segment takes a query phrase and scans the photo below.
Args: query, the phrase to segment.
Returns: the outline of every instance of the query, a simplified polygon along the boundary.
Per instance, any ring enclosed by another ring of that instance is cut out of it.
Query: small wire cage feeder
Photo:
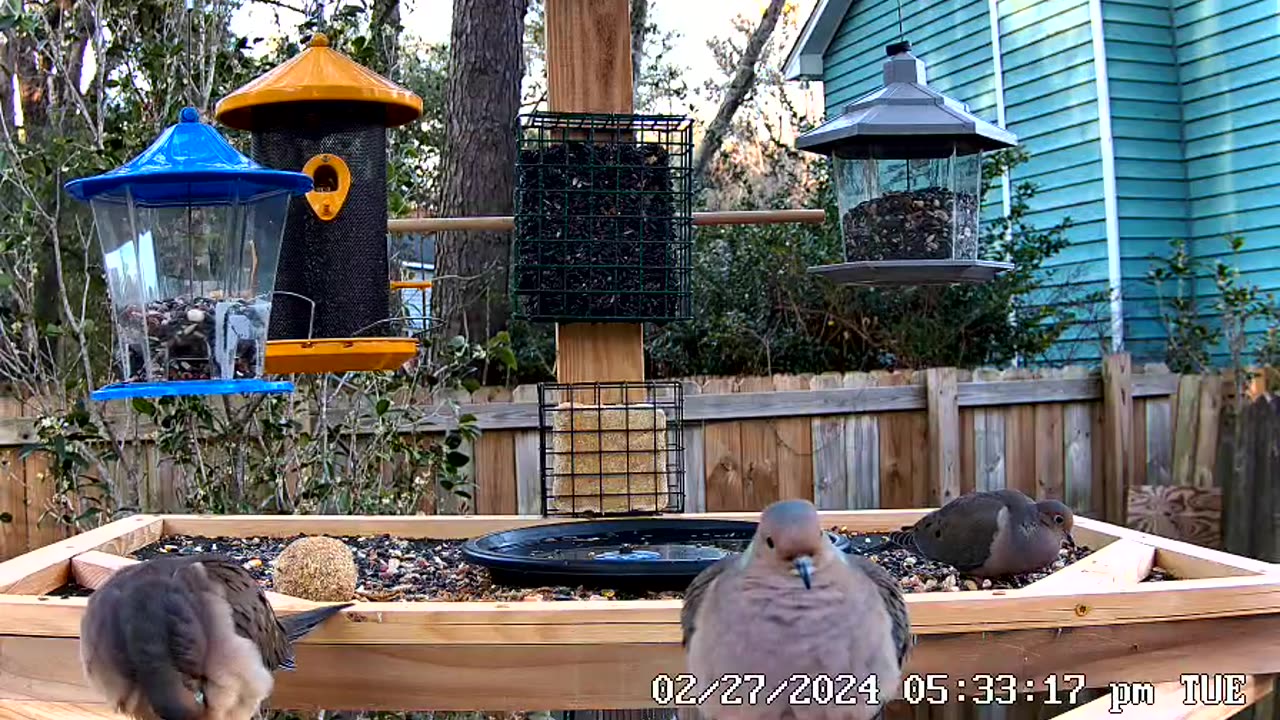
[[[512,291],[516,316],[534,321],[647,322],[662,323],[691,317],[692,173],[692,121],[684,116],[539,112],[519,118],[514,205],[516,234],[513,249]]]
[[[887,45],[882,87],[848,104],[844,113],[797,138],[796,148],[832,157],[832,168],[845,252],[845,263],[809,269],[840,283],[874,285],[929,285],[987,281],[1013,265],[979,259],[979,218],[983,192],[982,153],[1017,146],[1016,136],[971,114],[967,106],[927,87],[924,63],[912,54],[908,41]]]
[[[116,336],[117,363],[124,381],[98,389],[91,396],[96,400],[175,395],[215,395],[293,391],[291,382],[263,380],[265,352],[280,245],[291,196],[311,191],[313,179],[302,173],[266,169],[234,150],[213,127],[200,122],[195,107],[181,110],[179,123],[169,127],[148,149],[123,166],[102,175],[70,181],[65,188],[77,200],[89,202],[102,248]]]
[[[280,374],[394,370],[415,356],[419,348],[416,337],[394,337],[398,313],[388,281],[387,130],[416,120],[422,114],[422,99],[330,47],[326,36],[317,32],[304,51],[220,100],[216,110],[217,120],[233,128],[251,131],[251,156],[268,167],[301,171],[314,178],[316,188],[290,210],[281,253],[276,313],[273,317],[267,351],[267,370]]]
[[[683,389],[679,382],[619,382],[607,383],[540,384],[538,389],[543,515],[592,516],[634,515],[684,511],[684,474],[682,437]]]

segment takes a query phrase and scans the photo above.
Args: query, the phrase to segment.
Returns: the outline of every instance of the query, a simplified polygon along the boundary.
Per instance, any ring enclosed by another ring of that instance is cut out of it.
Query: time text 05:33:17
[[[651,686],[651,699],[659,705],[767,705],[777,703],[793,705],[831,705],[882,704],[883,689],[875,675],[860,678],[849,674],[829,675],[796,674],[771,684],[763,674],[726,675],[703,683],[691,674],[661,675],[654,677]],[[953,678],[940,674],[910,674],[903,677],[896,697],[912,704],[945,704],[953,701],[989,705],[1010,705],[1022,700],[1029,701],[1038,697],[1045,704],[1074,704],[1078,694],[1086,685],[1085,676],[1077,674],[1051,675],[1041,680],[1023,680],[1011,674],[982,674]]]

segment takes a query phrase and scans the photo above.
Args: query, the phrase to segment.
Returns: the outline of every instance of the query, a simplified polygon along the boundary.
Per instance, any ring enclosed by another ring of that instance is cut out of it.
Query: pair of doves
[[[764,509],[754,538],[743,554],[726,557],[699,574],[687,589],[682,610],[682,644],[693,686],[686,694],[698,700],[696,713],[685,711],[682,716],[700,715],[711,720],[869,720],[880,716],[884,705],[900,696],[902,669],[912,643],[909,617],[899,584],[882,568],[867,558],[838,551],[826,536],[815,506],[807,500],[784,500]],[[1057,558],[1064,540],[1071,543],[1072,511],[1058,500],[1037,502],[1013,489],[964,495],[891,536],[894,542],[970,574],[988,576],[1026,572],[1047,566]]]

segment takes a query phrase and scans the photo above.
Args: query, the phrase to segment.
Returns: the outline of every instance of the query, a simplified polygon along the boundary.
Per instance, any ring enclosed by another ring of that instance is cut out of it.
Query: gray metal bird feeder
[[[847,105],[843,114],[797,138],[796,148],[832,157],[834,181],[847,262],[808,270],[842,284],[879,285],[922,285],[984,282],[1013,267],[1011,263],[979,260],[979,218],[982,195],[982,153],[1017,146],[1016,136],[971,114],[966,105],[927,87],[924,62],[911,54],[909,41],[887,45],[882,87]]]

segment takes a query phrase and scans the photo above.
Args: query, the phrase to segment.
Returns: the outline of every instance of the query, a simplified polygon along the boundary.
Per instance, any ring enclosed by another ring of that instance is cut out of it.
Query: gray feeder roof
[[[946,157],[955,152],[963,155],[1017,146],[1016,135],[970,113],[967,105],[930,89],[925,81],[925,63],[910,53],[910,43],[902,42],[886,47],[889,58],[884,64],[884,86],[847,105],[843,114],[800,136],[796,142],[796,148],[821,154],[852,158],[915,158]]]

